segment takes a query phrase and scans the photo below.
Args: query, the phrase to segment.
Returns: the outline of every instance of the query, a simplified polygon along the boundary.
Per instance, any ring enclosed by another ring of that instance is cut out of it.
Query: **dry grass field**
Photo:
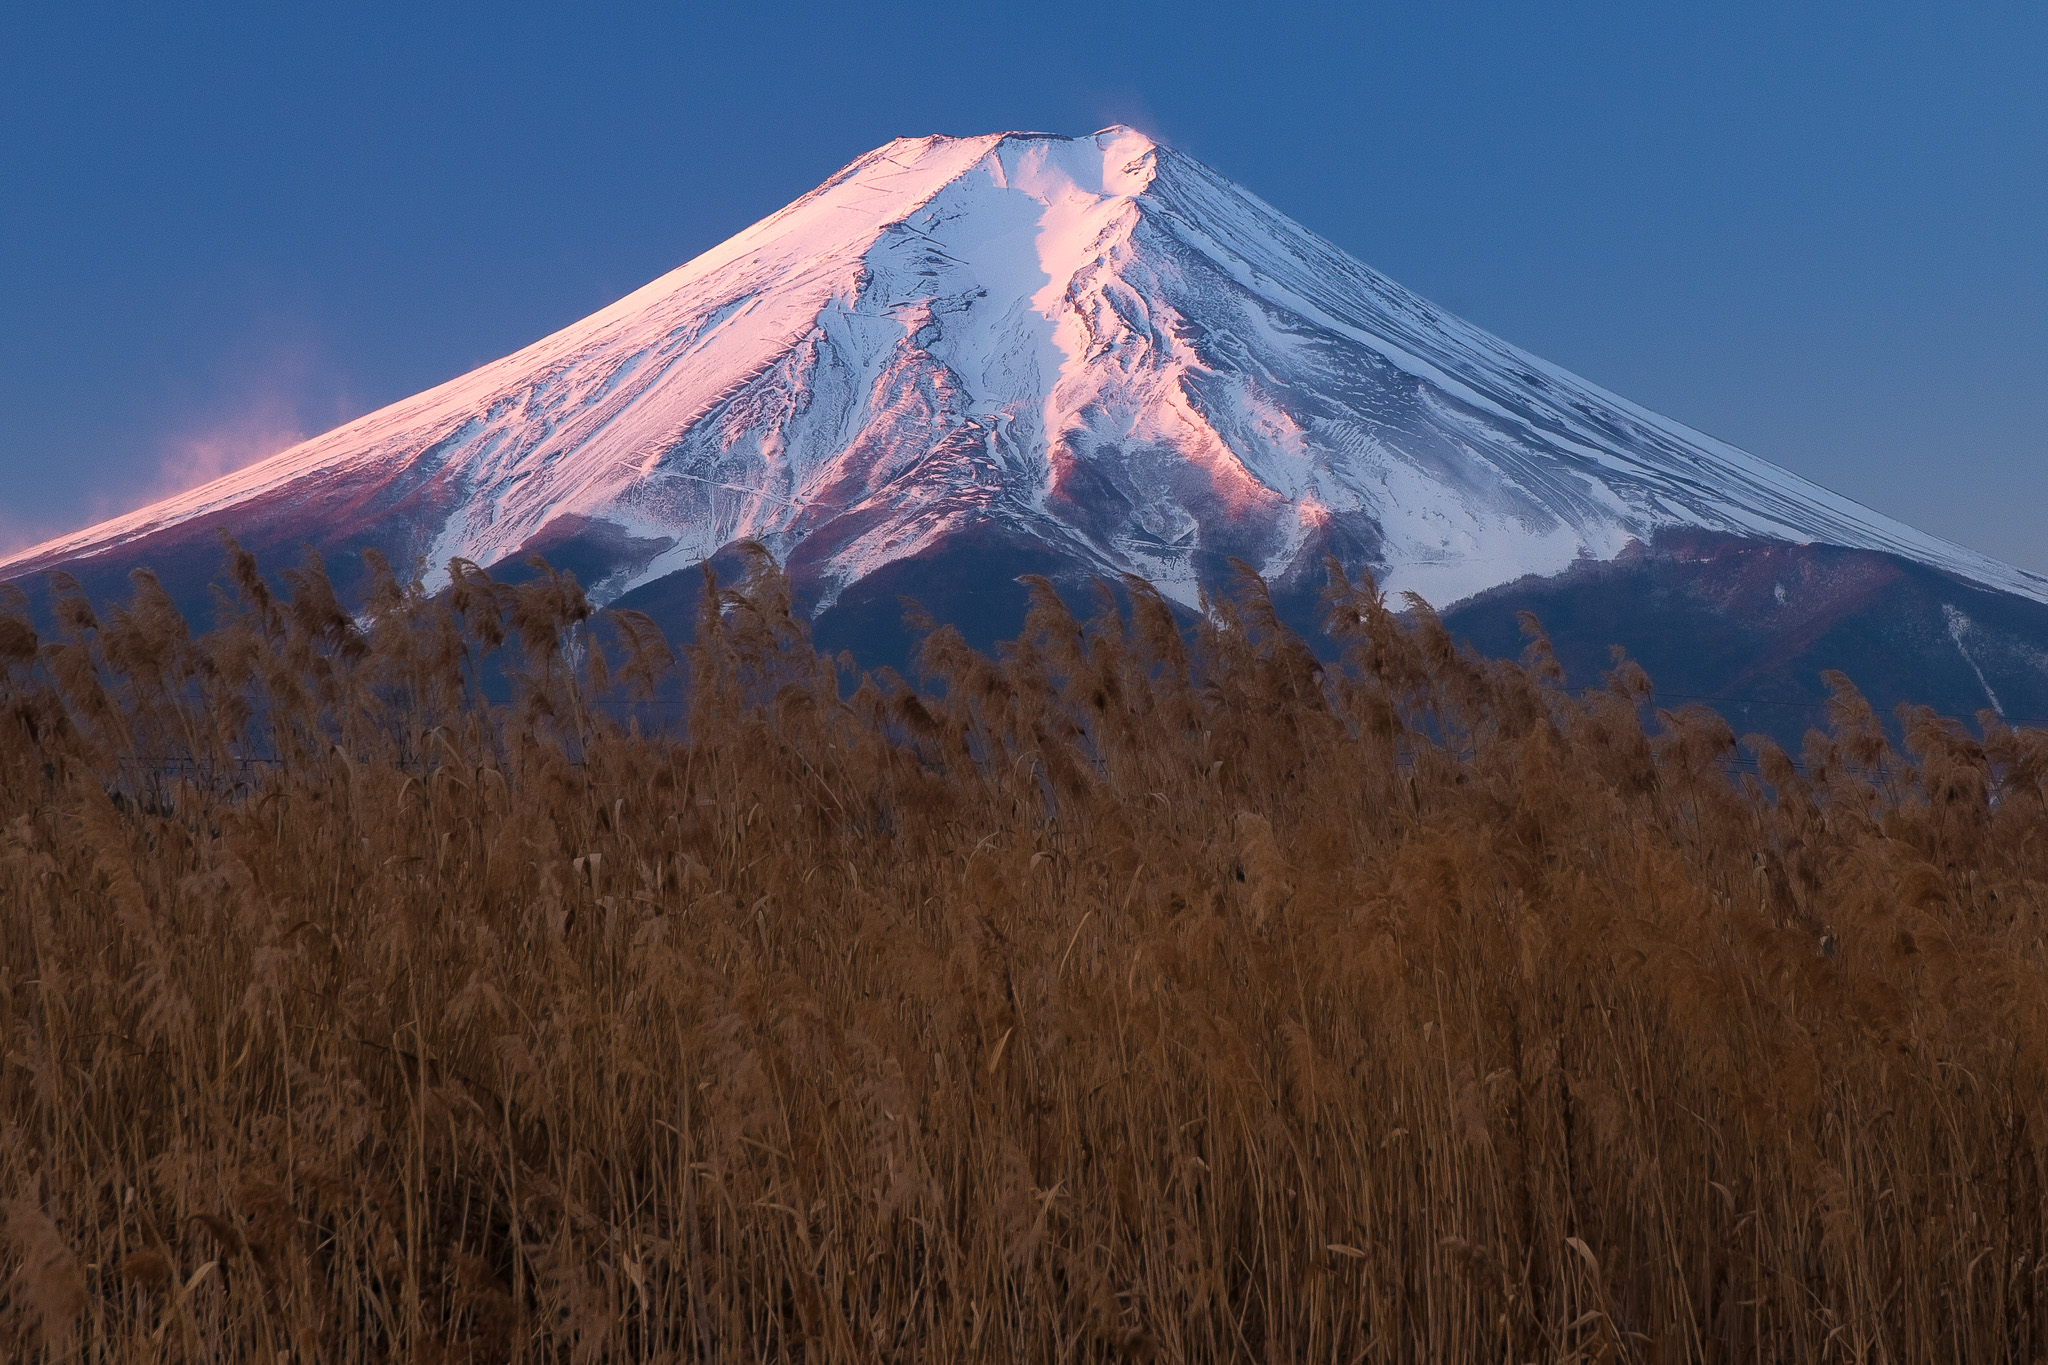
[[[64,600],[54,639],[37,639],[18,600],[0,613],[0,1357],[22,1361],[2041,1361],[2048,1349],[2048,734],[1903,716],[1900,749],[1847,683],[1797,764],[1702,711],[1654,712],[1647,678],[1623,663],[1598,694],[1566,694],[1538,636],[1520,667],[1462,655],[1425,610],[1395,617],[1369,585],[1334,584],[1329,619],[1345,660],[1327,667],[1277,625],[1254,578],[1187,637],[1142,585],[1080,623],[1042,586],[1023,638],[991,660],[934,631],[923,685],[857,678],[807,645],[771,562],[717,592],[680,660],[641,618],[593,616],[572,580],[545,573],[515,589],[468,570],[431,601],[386,577],[359,623],[309,565],[276,600],[239,555],[217,630],[194,636],[146,576],[124,608]]]

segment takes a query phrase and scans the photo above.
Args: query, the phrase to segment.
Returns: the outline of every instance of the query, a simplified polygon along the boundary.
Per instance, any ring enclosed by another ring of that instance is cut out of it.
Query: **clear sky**
[[[897,135],[1135,125],[1200,158],[1407,286],[1558,364],[1912,523],[2031,569],[2048,571],[2048,5],[1997,0],[1799,4],[1176,3],[612,5],[12,4],[0,12],[0,546],[17,546],[170,493],[492,359],[598,308],[795,198],[854,156]]]

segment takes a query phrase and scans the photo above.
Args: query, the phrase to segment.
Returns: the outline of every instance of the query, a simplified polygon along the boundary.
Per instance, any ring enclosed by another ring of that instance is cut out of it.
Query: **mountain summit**
[[[1968,630],[1991,650],[1982,598],[2024,613],[2048,599],[2048,581],[1927,535],[1600,389],[1418,299],[1187,155],[1120,125],[1080,138],[1023,133],[896,140],[860,158],[803,198],[609,307],[521,351],[190,492],[0,561],[0,578],[61,566],[93,579],[137,563],[210,573],[218,525],[270,557],[306,542],[332,557],[368,544],[442,582],[450,556],[493,565],[539,551],[578,570],[595,601],[664,602],[663,582],[742,539],[762,540],[788,564],[808,610],[854,633],[893,630],[896,592],[996,610],[1022,568],[1068,580],[1135,572],[1188,606],[1236,557],[1287,591],[1308,591],[1326,554],[1442,605],[1546,585],[1697,582],[1703,574],[1772,578],[1768,616],[1811,587],[1913,574],[1969,624],[1934,644],[1969,661]],[[1746,618],[1723,581],[1699,608]],[[1751,630],[1768,655],[1778,639],[1766,621]],[[1999,637],[2023,664],[2030,644]]]

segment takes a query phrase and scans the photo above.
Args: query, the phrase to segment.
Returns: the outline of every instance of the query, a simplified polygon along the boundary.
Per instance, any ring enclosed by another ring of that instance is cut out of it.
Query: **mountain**
[[[1663,662],[1665,687],[1811,705],[1822,667],[1881,660],[1892,691],[1965,713],[1988,704],[2048,716],[2048,581],[1925,534],[1596,387],[1420,300],[1200,163],[1127,127],[1077,137],[1025,134],[901,139],[859,158],[805,197],[611,306],[523,350],[201,488],[0,561],[0,579],[26,580],[59,565],[101,592],[144,563],[192,602],[220,561],[214,528],[225,526],[274,568],[312,545],[344,581],[363,545],[445,582],[449,557],[514,566],[534,551],[576,571],[596,601],[637,605],[680,623],[694,606],[695,565],[743,539],[760,539],[784,560],[821,638],[891,662],[904,653],[899,593],[987,639],[1016,625],[1026,570],[1072,585],[1129,571],[1189,608],[1235,557],[1262,571],[1291,619],[1310,622],[1326,554],[1445,607],[1453,625],[1491,649],[1515,649],[1514,611],[1537,606],[1580,678],[1592,677],[1612,642]]]

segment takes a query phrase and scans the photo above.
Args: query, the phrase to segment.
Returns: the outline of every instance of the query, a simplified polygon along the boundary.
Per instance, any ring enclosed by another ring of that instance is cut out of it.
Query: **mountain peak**
[[[899,138],[863,156],[825,184],[827,189],[846,179],[891,182],[904,173],[929,169],[951,174],[986,161],[997,171],[998,184],[1070,189],[1096,195],[1135,195],[1150,185],[1161,143],[1139,131],[1119,123],[1082,136],[1018,130],[974,136],[935,135]]]

